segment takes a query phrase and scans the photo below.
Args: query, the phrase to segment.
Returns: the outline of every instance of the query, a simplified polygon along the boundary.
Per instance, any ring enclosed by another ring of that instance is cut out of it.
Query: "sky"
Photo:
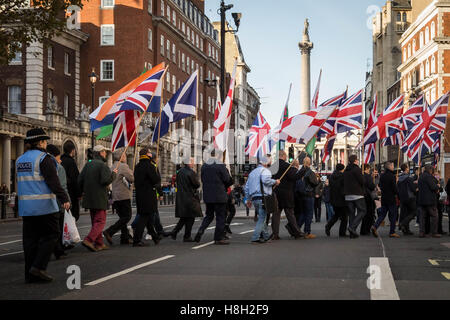
[[[365,87],[365,75],[372,63],[372,32],[368,25],[372,21],[371,17],[384,6],[385,0],[346,0],[342,1],[330,0],[228,0],[224,3],[235,5],[227,14],[227,20],[234,26],[231,12],[242,12],[242,18],[238,34],[246,63],[252,68],[248,78],[249,84],[255,88],[261,98],[261,111],[272,127],[278,125],[287,99],[290,83],[292,83],[292,90],[289,105],[289,116],[300,114],[300,93],[301,55],[297,44],[301,41],[305,18],[309,19],[311,41],[315,44],[311,56],[311,98],[315,90],[321,68],[323,71],[319,99],[320,103],[343,92],[348,84],[350,95]],[[205,14],[213,21],[219,21],[220,17],[217,13],[221,0],[205,0]]]

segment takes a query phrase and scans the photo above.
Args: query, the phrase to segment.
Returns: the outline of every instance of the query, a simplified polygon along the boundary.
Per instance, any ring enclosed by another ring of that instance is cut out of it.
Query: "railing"
[[[14,193],[10,194],[0,194],[0,206],[1,204],[0,219],[2,220],[10,218],[18,218],[18,213],[16,204],[17,198],[16,200],[16,195],[17,194]]]

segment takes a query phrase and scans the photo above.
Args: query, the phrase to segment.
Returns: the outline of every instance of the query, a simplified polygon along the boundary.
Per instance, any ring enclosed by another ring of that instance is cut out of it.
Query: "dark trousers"
[[[284,210],[289,225],[291,226],[294,233],[294,236],[300,236],[301,232],[295,217],[294,212],[294,208],[282,208],[278,207],[278,209],[272,216],[272,230],[273,234],[275,237],[279,237],[279,232],[281,213]]]
[[[56,243],[55,242],[54,253],[55,257],[58,257],[64,254],[65,252],[63,243],[62,239],[64,224],[64,210],[61,212],[60,210],[58,221],[59,230],[58,231],[58,237]]]
[[[337,207],[333,206],[334,211],[334,215],[327,224],[327,228],[331,230],[338,220],[340,220],[339,236],[345,236],[346,234],[347,227],[348,223],[348,208],[346,207]]]
[[[429,217],[430,219],[430,230],[432,234],[437,234],[438,232],[438,215],[437,208],[434,206],[421,206],[420,233],[424,233],[423,234],[427,233],[426,226],[426,221]]]
[[[351,201],[346,201],[348,209],[349,219],[349,230],[356,234],[357,233],[357,229],[367,212],[366,203],[364,198],[362,198],[357,200]],[[357,211],[357,214],[354,213]]]
[[[416,199],[414,198],[407,201],[401,201],[400,212],[400,226],[405,228],[408,232],[410,229],[410,223],[415,217],[417,213]]]
[[[158,237],[158,235],[155,231],[154,224],[154,217],[156,213],[147,213],[145,214],[141,214],[137,215],[135,220],[134,223],[135,227],[133,241],[135,243],[142,241],[143,233],[145,228],[147,228],[147,231],[152,237],[154,239]]]
[[[226,209],[226,203],[206,203],[206,213],[201,225],[198,231],[199,234],[203,234],[208,227],[216,216],[216,225],[214,237],[214,240],[217,241],[223,240],[224,236],[225,229]]]
[[[384,220],[389,211],[390,230],[390,234],[394,234],[395,232],[398,213],[398,209],[396,204],[392,204],[390,205],[386,205],[381,207],[380,214],[374,226],[378,229],[380,225]]]
[[[58,237],[60,228],[59,225],[60,212],[41,216],[23,217],[23,244],[25,263],[25,278],[30,280],[31,276],[28,271],[33,267],[34,267],[40,270],[46,270]]]
[[[121,242],[127,242],[129,238],[129,232],[127,226],[128,223],[131,219],[132,215],[131,200],[127,199],[128,200],[114,201],[113,206],[117,212],[119,219],[116,223],[109,227],[106,231],[111,237],[120,230],[121,232]]]
[[[438,201],[437,207],[438,213],[438,232],[439,234],[443,234],[443,228],[442,224],[443,218],[443,204]]]
[[[365,200],[366,204],[367,212],[362,221],[361,226],[360,234],[362,235],[366,235],[370,234],[370,230],[373,225],[375,221],[375,204],[373,200],[369,197],[366,197]]]
[[[315,201],[313,197],[305,196],[303,197],[302,198],[302,203],[301,210],[300,214],[298,218],[298,225],[300,229],[305,224],[304,231],[307,235],[311,233],[311,225],[313,216],[314,206],[314,201]]]
[[[235,205],[231,204],[228,204],[227,207],[227,213],[226,222],[225,222],[228,227],[232,222],[233,218],[234,218],[236,213],[236,209]]]
[[[75,219],[77,221],[79,220],[80,214],[80,210],[79,201],[78,197],[75,196],[71,194],[70,196],[71,204],[71,211],[72,215]]]
[[[181,231],[184,226],[185,228],[184,239],[188,239],[191,238],[191,234],[193,225],[194,225],[195,219],[194,217],[184,217],[180,218],[172,233],[176,235],[177,234]]]
[[[321,221],[321,214],[322,202],[322,198],[320,197],[318,198],[314,198],[314,213],[316,223]]]
[[[164,229],[161,223],[160,218],[159,212],[158,209],[154,215],[153,214],[153,219],[152,224],[156,233],[160,235],[163,234],[164,234]]]

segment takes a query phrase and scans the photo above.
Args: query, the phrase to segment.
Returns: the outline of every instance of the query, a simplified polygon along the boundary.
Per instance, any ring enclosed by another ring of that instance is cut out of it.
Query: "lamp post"
[[[95,84],[98,78],[98,77],[95,72],[95,68],[92,68],[92,71],[90,75],[89,74],[89,79],[91,84],[92,102],[92,111],[94,110],[95,100]],[[93,151],[93,149],[95,144],[95,140],[94,131],[92,131],[91,140],[91,147]]]

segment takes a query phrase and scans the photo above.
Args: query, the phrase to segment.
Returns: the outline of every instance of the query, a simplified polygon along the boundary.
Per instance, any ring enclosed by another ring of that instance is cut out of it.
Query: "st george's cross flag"
[[[118,149],[124,147],[130,146],[134,146],[136,141],[136,127],[139,120],[139,112],[135,110],[127,110],[125,111],[120,111],[116,113],[113,124],[113,130],[111,142],[111,151],[113,152]]]
[[[254,122],[252,127],[250,128],[249,133],[247,140],[247,144],[245,150],[245,154],[246,154],[253,158],[260,158],[267,155],[271,152],[273,144],[269,134],[271,127],[263,116],[261,112],[259,111]]]
[[[156,142],[160,138],[166,135],[169,131],[170,124],[179,121],[188,117],[196,115],[198,88],[197,84],[198,80],[198,69],[189,78],[178,90],[164,107],[155,127],[152,138],[152,142]]]
[[[237,60],[236,58],[234,65],[231,81],[227,96],[217,116],[213,125],[214,129],[214,144],[217,149],[223,152],[227,149],[228,141],[228,130],[229,130],[232,111],[234,91],[236,76]]]

